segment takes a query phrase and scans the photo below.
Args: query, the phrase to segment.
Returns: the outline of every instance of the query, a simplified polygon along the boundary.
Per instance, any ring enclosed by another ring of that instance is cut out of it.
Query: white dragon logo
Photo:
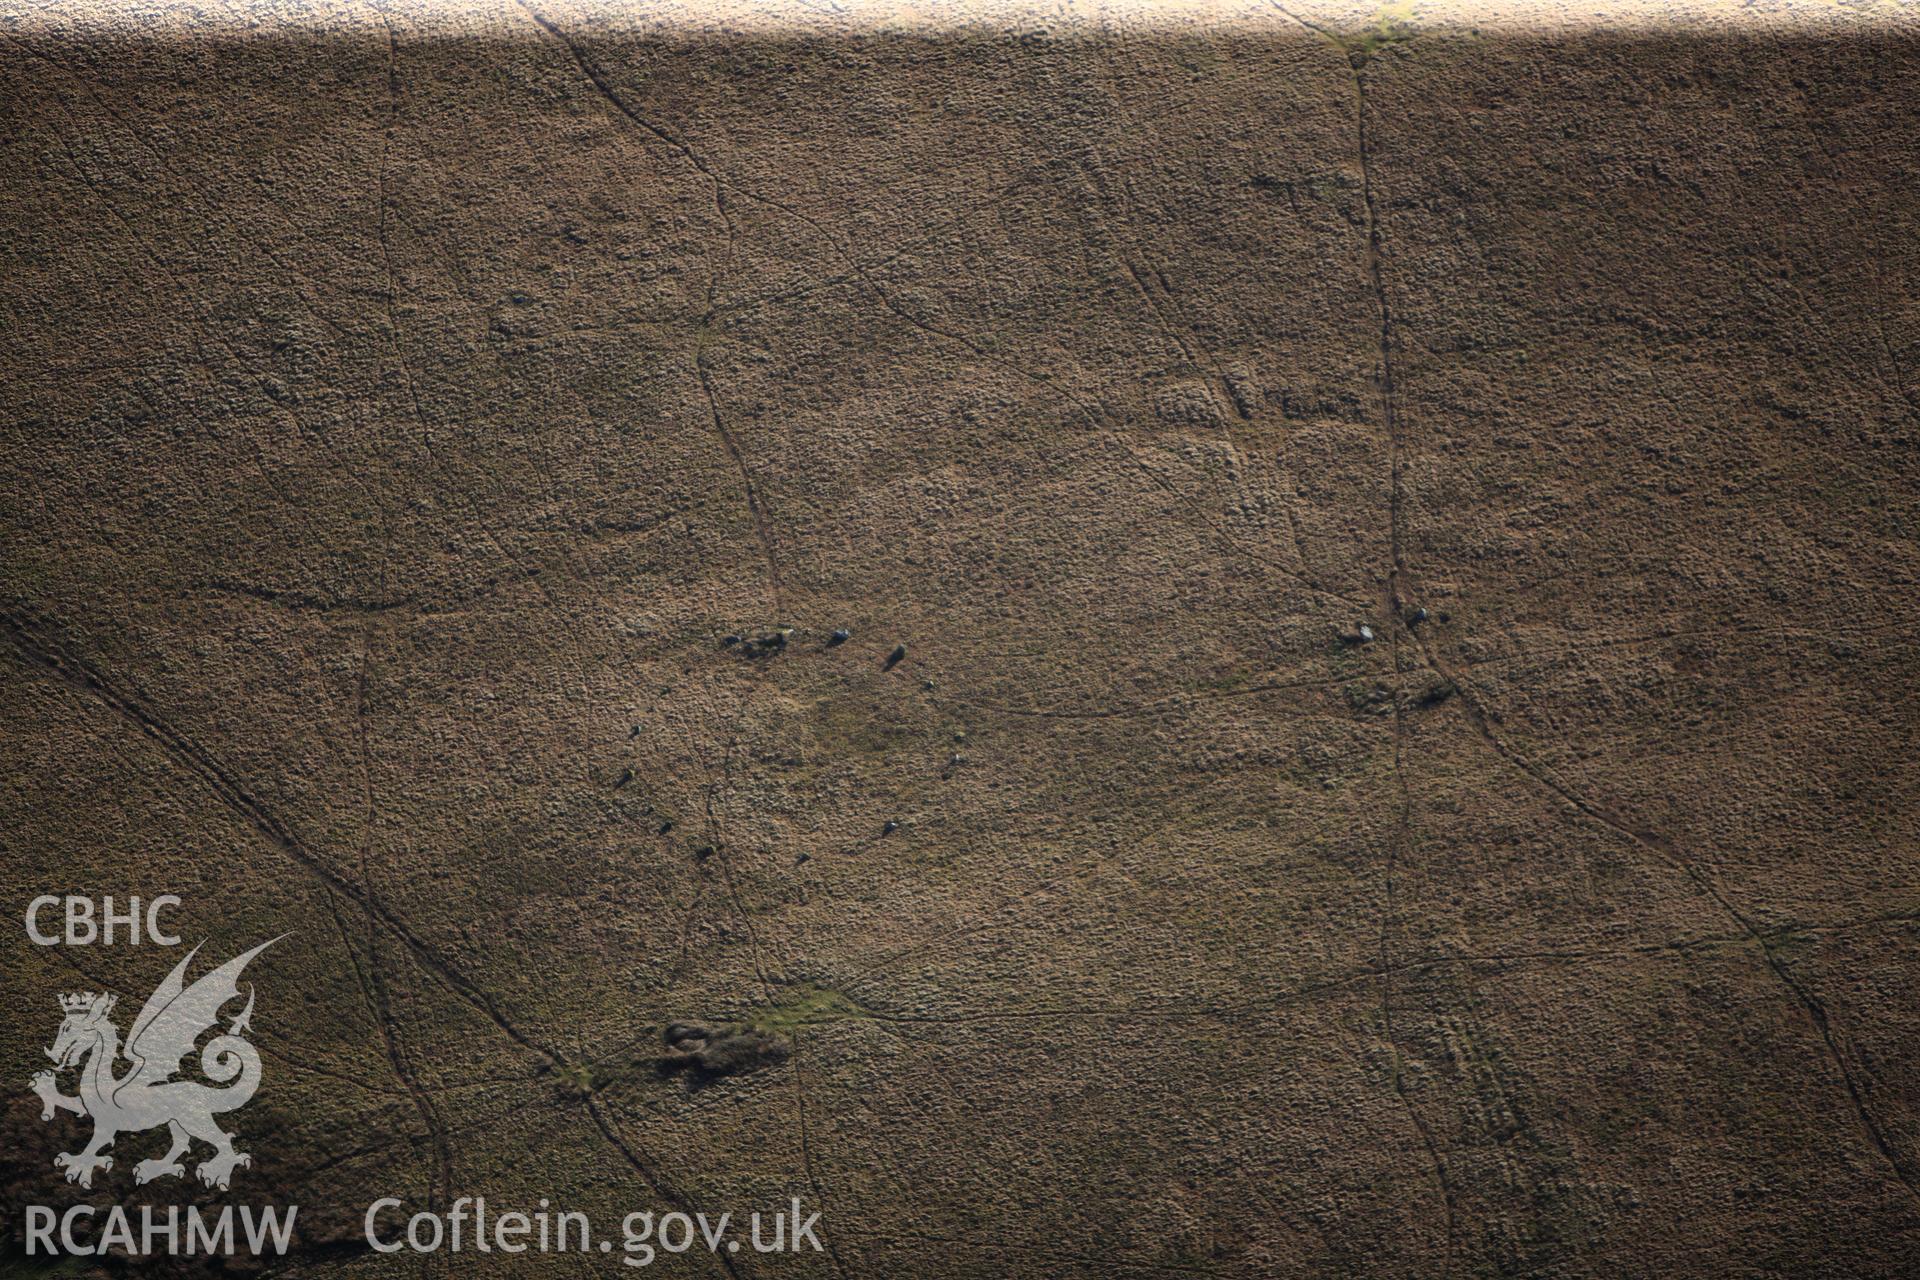
[[[112,1157],[103,1154],[119,1134],[167,1126],[173,1143],[163,1158],[142,1160],[135,1167],[136,1184],[185,1174],[181,1158],[194,1138],[215,1148],[214,1155],[200,1162],[195,1171],[204,1184],[226,1190],[234,1167],[252,1163],[214,1121],[214,1115],[239,1109],[253,1097],[261,1078],[261,1060],[255,1047],[241,1036],[249,1029],[254,999],[250,984],[245,1008],[201,1049],[200,1066],[206,1077],[224,1088],[173,1078],[203,1033],[216,1026],[221,1007],[239,995],[238,979],[245,966],[278,938],[251,949],[185,987],[183,977],[199,946],[187,955],[147,999],[122,1050],[117,1027],[108,1019],[117,999],[111,994],[75,993],[59,997],[65,1020],[47,1054],[61,1071],[84,1061],[76,1097],[60,1094],[54,1071],[39,1071],[29,1083],[43,1103],[42,1120],[52,1120],[56,1111],[70,1111],[94,1120],[94,1136],[83,1152],[56,1154],[53,1162],[71,1182],[90,1188],[95,1170],[112,1170]],[[112,1072],[117,1056],[123,1055],[133,1065],[117,1079]]]

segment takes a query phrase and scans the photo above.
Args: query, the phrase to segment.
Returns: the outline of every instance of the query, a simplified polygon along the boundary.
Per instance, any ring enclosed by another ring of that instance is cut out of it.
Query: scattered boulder
[[[1384,716],[1393,714],[1395,707],[1395,691],[1385,684],[1376,682],[1370,685],[1352,684],[1343,687],[1343,693],[1349,706],[1357,713]]]
[[[786,649],[794,629],[787,627],[778,627],[772,630],[753,637],[742,642],[742,653],[751,658],[768,657],[782,652]]]
[[[851,632],[844,628],[838,628],[831,633],[827,642],[828,648],[837,647],[851,639]]]
[[[708,1028],[698,1024],[675,1022],[669,1024],[665,1029],[664,1036],[666,1044],[671,1048],[689,1051],[703,1047],[711,1037],[712,1033]]]
[[[883,824],[881,835],[885,836],[890,835],[897,831],[901,825],[898,821],[890,820]]]
[[[755,1028],[734,1026],[711,1028],[695,1024],[673,1023],[666,1028],[664,1050],[657,1064],[662,1076],[684,1075],[689,1090],[696,1090],[722,1077],[753,1071],[785,1062],[791,1056],[791,1046],[785,1041]]]
[[[885,660],[883,664],[883,671],[890,671],[907,657],[907,647],[903,644],[897,644]]]

